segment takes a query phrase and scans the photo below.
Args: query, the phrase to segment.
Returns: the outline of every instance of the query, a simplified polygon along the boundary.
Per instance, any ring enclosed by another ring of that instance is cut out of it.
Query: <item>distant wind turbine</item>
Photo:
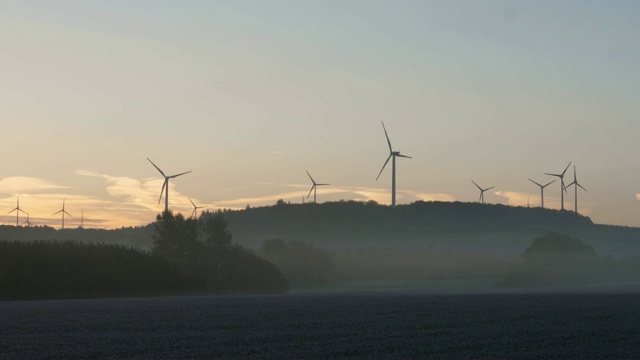
[[[29,227],[33,224],[30,222],[29,213],[28,211],[27,213],[27,217],[26,221],[23,224],[27,226],[28,227]]]
[[[482,188],[472,180],[471,181],[480,191],[479,202],[483,204],[484,204],[484,192],[494,188],[495,186],[490,187],[485,189]]]
[[[580,185],[577,179],[576,174],[576,168],[574,164],[574,180],[568,185],[567,185],[565,189],[568,188],[573,185],[574,187],[575,195],[575,213],[578,213],[578,193],[577,188],[579,187],[585,191],[588,191],[581,185]]]
[[[165,194],[165,210],[163,211],[167,212],[168,210],[168,205],[169,183],[169,179],[178,177],[179,176],[192,172],[193,171],[189,171],[174,175],[166,176],[163,171],[148,158],[147,158],[150,163],[157,169],[164,178],[165,179],[162,187],[160,195],[158,204],[160,204],[162,198],[163,192],[164,190]]]
[[[76,220],[80,222],[79,228],[84,228],[84,225],[85,221],[91,222],[96,220],[92,219],[91,219],[84,217],[84,210],[82,210],[81,213],[81,217],[78,219]]]
[[[72,215],[68,213],[65,209],[65,199],[63,199],[63,204],[62,209],[52,214],[53,215],[57,215],[55,214],[61,213],[62,215],[62,224],[61,229],[64,229],[64,224],[65,214],[69,215],[67,216],[73,217]]]
[[[535,181],[529,178],[529,180],[535,184],[540,187],[541,195],[541,208],[544,208],[544,188],[556,181],[558,180],[554,180],[544,185],[542,185]]]
[[[571,162],[570,162],[561,174],[545,173],[546,175],[553,176],[560,178],[561,182],[561,210],[564,210],[564,194],[566,191],[566,189],[564,181],[564,176],[567,170],[571,164]]]
[[[19,226],[19,213],[21,212],[25,214],[27,213],[21,209],[20,206],[19,201],[19,197],[17,197],[17,204],[16,208],[15,208],[8,213],[9,214],[10,214],[15,211],[16,213],[16,227]]]
[[[195,219],[197,215],[197,209],[204,208],[204,206],[196,206],[194,202],[189,198],[188,198],[191,203],[193,206],[193,211],[191,215],[191,217],[193,217]]]
[[[392,146],[390,141],[385,127],[382,121],[383,130],[384,130],[389,149],[390,153],[379,173],[375,180],[377,181],[390,159],[392,159],[392,207],[396,207],[396,157],[411,158],[410,156],[403,155],[398,151],[393,151]]]
[[[313,190],[314,196],[314,203],[316,203],[316,194],[317,186],[327,186],[331,184],[321,183],[316,183],[315,181],[309,173],[310,172],[306,171],[308,175],[312,182],[312,186],[308,195],[307,197],[308,199],[310,195]]]

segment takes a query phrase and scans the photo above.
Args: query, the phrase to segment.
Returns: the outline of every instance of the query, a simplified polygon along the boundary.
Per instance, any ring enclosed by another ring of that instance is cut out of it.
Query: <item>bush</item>
[[[522,256],[524,261],[523,268],[512,271],[505,276],[499,284],[503,286],[530,286],[565,285],[589,283],[598,279],[602,270],[600,260],[591,246],[583,243],[578,239],[573,239],[567,236],[550,232],[543,236],[535,239],[530,247],[526,249]]]

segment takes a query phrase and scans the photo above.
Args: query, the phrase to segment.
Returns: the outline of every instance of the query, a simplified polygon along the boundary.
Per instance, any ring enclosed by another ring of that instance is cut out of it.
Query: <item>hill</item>
[[[453,202],[416,202],[394,208],[372,202],[341,201],[318,204],[288,204],[280,200],[276,205],[235,211],[222,211],[237,244],[258,249],[264,240],[276,238],[312,242],[322,247],[340,249],[382,247],[415,248],[436,248],[452,250],[522,253],[534,238],[550,231],[558,232],[580,239],[589,244],[600,254],[610,254],[616,256],[640,254],[640,228],[593,224],[590,218],[569,211],[488,204]],[[86,229],[74,229],[56,230],[50,227],[16,228],[12,226],[0,226],[0,240],[45,240],[50,239],[113,243],[138,247],[145,249],[151,246],[152,225],[141,227],[110,230]]]

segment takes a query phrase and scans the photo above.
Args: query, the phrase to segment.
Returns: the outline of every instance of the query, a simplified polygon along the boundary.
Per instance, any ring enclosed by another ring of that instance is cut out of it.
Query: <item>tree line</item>
[[[195,294],[282,293],[288,291],[288,283],[277,266],[258,256],[251,251],[234,243],[226,222],[220,213],[201,216],[198,220],[168,211],[157,216],[152,237],[153,245],[150,251],[121,245],[98,243],[86,243],[70,240],[0,241],[0,299],[33,299]]]

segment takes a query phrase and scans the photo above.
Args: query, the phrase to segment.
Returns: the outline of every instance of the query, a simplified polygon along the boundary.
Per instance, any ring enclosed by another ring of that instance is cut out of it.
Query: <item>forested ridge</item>
[[[307,241],[325,247],[354,247],[376,245],[431,245],[453,247],[507,247],[514,245],[517,251],[523,250],[532,237],[551,231],[561,232],[593,243],[600,253],[635,251],[640,243],[640,228],[594,224],[590,218],[568,211],[489,204],[454,202],[427,202],[419,201],[394,208],[372,202],[342,201],[338,202],[295,204],[279,201],[271,206],[222,211],[236,242],[257,250],[265,240],[276,238]],[[110,230],[90,229],[71,229],[57,230],[50,227],[17,228],[12,226],[0,226],[0,240],[39,240],[46,239],[73,240],[119,244],[149,249],[152,245],[153,222],[145,226]]]

